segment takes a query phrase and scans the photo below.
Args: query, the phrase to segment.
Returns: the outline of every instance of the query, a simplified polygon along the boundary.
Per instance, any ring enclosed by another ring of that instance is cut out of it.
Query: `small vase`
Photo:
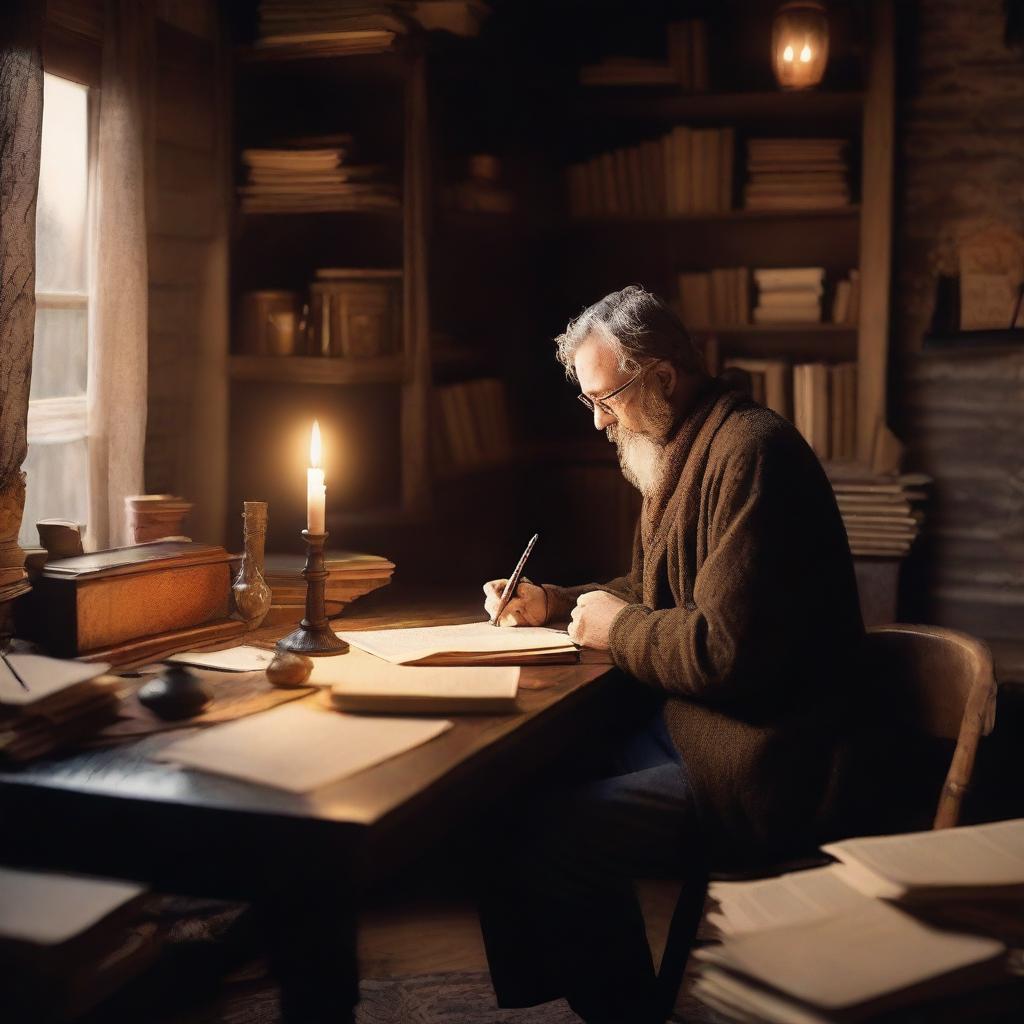
[[[244,551],[240,569],[232,587],[237,615],[251,629],[258,629],[271,607],[272,593],[263,576],[264,551],[267,521],[267,503],[245,501],[243,519],[244,527]]]

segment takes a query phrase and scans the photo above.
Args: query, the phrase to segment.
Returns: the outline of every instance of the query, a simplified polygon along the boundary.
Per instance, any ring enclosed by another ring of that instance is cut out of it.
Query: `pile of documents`
[[[329,618],[339,615],[347,605],[361,597],[389,584],[396,564],[381,556],[348,552],[326,552],[324,565],[330,574],[325,582],[325,601]],[[305,561],[298,555],[270,554],[265,559],[264,577],[272,592],[272,610],[267,623],[286,622],[301,618],[305,605],[306,583],[301,574]]]
[[[398,189],[382,180],[384,169],[377,165],[361,165],[348,162],[347,155],[352,139],[346,135],[327,138],[317,146],[292,146],[272,149],[252,148],[243,150],[242,159],[247,171],[247,182],[238,188],[243,212],[276,213],[392,209],[399,205]]]
[[[824,847],[840,863],[762,881],[712,884],[710,895],[719,908],[708,917],[724,941],[695,951],[700,973],[694,991],[703,1002],[735,1019],[775,1022],[815,1022],[866,1019],[884,1011],[1007,980],[1007,943],[1019,928],[1024,896],[1024,820],[930,832],[854,839]],[[988,907],[987,927],[978,927],[977,904]],[[958,909],[965,913],[963,925],[955,925]],[[945,923],[937,928],[936,915]]]
[[[907,553],[917,537],[924,514],[920,506],[928,494],[924,488],[932,481],[922,473],[883,476],[852,478],[833,478],[832,483],[853,554],[899,558]]]
[[[328,52],[346,53],[375,52],[390,46],[397,35],[406,35],[412,24],[409,15],[410,5],[379,0],[261,0],[259,11],[259,38],[256,44],[264,47],[298,45],[309,47],[321,46]]]
[[[822,313],[822,299],[825,270],[821,267],[755,269],[753,273],[758,289],[758,301],[753,312],[754,323],[791,323],[820,322]]]
[[[761,138],[748,140],[747,181],[744,192],[746,208],[768,210],[822,209],[848,206],[850,201],[846,163],[843,153],[847,143],[842,139]]]
[[[96,732],[115,718],[120,706],[119,688],[121,681],[105,674],[109,664],[67,661],[30,654],[13,653],[0,660],[0,758],[19,762],[41,756]]]

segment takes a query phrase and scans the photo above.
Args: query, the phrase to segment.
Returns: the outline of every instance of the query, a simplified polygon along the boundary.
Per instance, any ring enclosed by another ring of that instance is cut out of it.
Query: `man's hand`
[[[547,621],[547,595],[543,588],[523,578],[518,585],[515,596],[510,600],[498,622],[498,626],[541,626]],[[487,582],[483,588],[485,596],[485,610],[492,620],[501,600],[507,580],[501,579]]]
[[[584,593],[578,599],[571,615],[571,620],[568,630],[569,638],[575,643],[592,649],[605,650],[609,649],[609,633],[613,621],[620,611],[627,606],[627,602],[606,591],[598,591]]]

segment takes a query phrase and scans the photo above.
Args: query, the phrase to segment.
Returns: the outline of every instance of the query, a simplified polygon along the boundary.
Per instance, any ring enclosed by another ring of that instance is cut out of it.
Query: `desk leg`
[[[349,1024],[354,1021],[354,1009],[358,999],[358,974],[355,908],[347,886],[316,872],[309,872],[297,864],[280,883],[272,885],[259,896],[254,906],[265,927],[272,972],[280,985],[282,1020],[287,1024]]]

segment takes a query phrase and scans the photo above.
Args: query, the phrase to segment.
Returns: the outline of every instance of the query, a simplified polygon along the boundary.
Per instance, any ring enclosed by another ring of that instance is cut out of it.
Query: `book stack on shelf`
[[[846,143],[843,139],[762,138],[749,140],[747,147],[747,183],[744,190],[745,207],[754,210],[803,210],[841,208],[850,204],[846,162],[843,155]]]
[[[385,180],[385,169],[378,165],[359,165],[347,162],[352,140],[350,135],[324,137],[316,147],[295,145],[273,149],[251,148],[242,151],[242,159],[247,171],[247,183],[238,187],[242,211],[249,213],[277,213],[396,209],[399,205],[398,189]]]
[[[346,606],[361,597],[389,584],[395,569],[394,563],[381,556],[344,552],[326,552],[324,565],[330,574],[325,583],[325,602],[327,614],[332,617],[340,614]],[[298,621],[303,616],[306,596],[306,583],[302,576],[303,560],[298,555],[268,554],[265,559],[264,577],[272,593],[272,607],[264,624],[269,625]]]
[[[923,514],[919,506],[927,495],[924,489],[931,479],[923,474],[904,474],[895,476],[869,478],[833,479],[833,487],[848,536],[852,554],[898,558],[907,553],[918,535]]]
[[[749,269],[745,267],[713,269],[709,272],[683,273],[678,275],[680,314],[684,324],[690,329],[698,329],[711,325],[723,326],[748,324],[749,320]]]
[[[698,18],[669,24],[667,34],[668,60],[616,55],[603,57],[599,62],[581,67],[579,75],[580,84],[586,86],[653,86],[678,85],[684,92],[707,92],[709,82],[707,24]]]
[[[407,34],[413,25],[405,5],[384,0],[270,0],[261,0],[259,8],[259,36],[255,45],[263,48],[300,46],[311,53],[321,50],[325,55],[373,53],[390,48],[397,36]]]
[[[824,269],[820,267],[755,269],[753,275],[758,288],[758,302],[753,311],[754,323],[816,323],[821,321],[822,298],[824,287]]]
[[[751,882],[714,883],[708,892],[717,909],[707,917],[723,940],[696,949],[697,970],[693,994],[702,1002],[732,1019],[772,1022],[814,1021],[972,1019],[977,1014],[944,1012],[935,1001],[983,987],[1005,985],[1015,976],[1010,950],[1020,947],[1020,902],[1024,886],[1024,821],[1019,820],[906,834],[848,839],[822,848],[840,863]],[[1002,1020],[1019,1004],[1019,991],[1007,991],[1005,999],[985,1008]]]
[[[496,378],[481,378],[436,388],[435,395],[442,430],[433,432],[436,440],[435,457],[440,472],[453,474],[507,461],[512,453],[504,383]]]
[[[836,324],[844,324],[850,326],[856,326],[859,321],[860,289],[860,275],[858,269],[852,269],[847,277],[836,284],[832,308],[832,322]]]
[[[844,460],[854,459],[856,453],[856,390],[857,368],[853,362],[830,365],[817,362],[799,364],[793,367],[793,423],[821,459]]]
[[[664,137],[605,153],[566,169],[570,211],[572,217],[639,216],[677,216],[714,214],[729,211],[732,203],[734,132],[733,128],[699,129],[677,126]]]

